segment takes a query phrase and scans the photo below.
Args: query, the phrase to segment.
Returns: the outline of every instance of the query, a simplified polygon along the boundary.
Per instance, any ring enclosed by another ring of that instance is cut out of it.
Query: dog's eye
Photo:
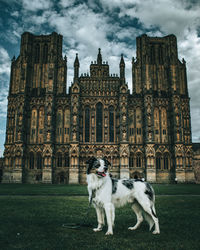
[[[100,166],[100,164],[95,164],[94,166],[95,168],[99,168]]]

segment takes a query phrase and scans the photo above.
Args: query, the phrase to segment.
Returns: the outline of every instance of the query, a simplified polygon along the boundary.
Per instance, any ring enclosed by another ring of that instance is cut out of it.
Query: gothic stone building
[[[79,75],[79,60],[77,54],[74,63],[74,79],[67,95],[66,89],[67,75],[67,58],[62,56],[62,36],[54,32],[49,35],[36,36],[27,32],[22,35],[21,42],[20,55],[12,60],[8,105],[7,125],[4,157],[3,182],[48,183],[86,183],[86,160],[92,156],[106,156],[111,163],[110,172],[116,177],[144,178],[151,182],[167,183],[172,182],[177,178],[179,182],[194,182],[194,172],[192,166],[192,152],[190,110],[186,72],[186,65],[183,58],[182,63],[178,58],[176,37],[172,35],[164,37],[150,37],[143,35],[137,38],[137,57],[132,59],[132,95],[125,81],[125,63],[122,55],[119,64],[119,74],[110,74],[108,63],[102,61],[101,49],[98,50],[97,60],[91,63],[89,74]]]

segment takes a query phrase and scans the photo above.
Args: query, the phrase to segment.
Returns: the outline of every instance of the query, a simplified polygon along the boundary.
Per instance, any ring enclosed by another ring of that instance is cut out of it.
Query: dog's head
[[[89,174],[94,173],[101,177],[105,177],[106,175],[107,169],[108,171],[108,166],[111,165],[109,161],[104,157],[105,158],[98,158],[98,159],[94,157],[91,157],[86,163],[89,165],[87,171],[88,176]]]

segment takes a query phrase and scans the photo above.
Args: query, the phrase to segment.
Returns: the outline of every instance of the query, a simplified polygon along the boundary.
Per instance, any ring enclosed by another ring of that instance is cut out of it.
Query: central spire
[[[102,64],[102,58],[101,53],[101,49],[99,47],[99,52],[97,58],[97,64],[100,65]]]

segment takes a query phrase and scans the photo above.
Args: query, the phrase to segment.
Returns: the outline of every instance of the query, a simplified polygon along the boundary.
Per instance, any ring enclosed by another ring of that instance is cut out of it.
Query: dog
[[[137,179],[118,179],[112,178],[108,171],[108,166],[112,164],[105,158],[98,158],[92,157],[85,163],[88,164],[87,173],[87,178],[89,198],[89,202],[95,207],[96,211],[98,224],[97,228],[92,229],[94,232],[98,232],[102,230],[105,223],[105,214],[108,228],[106,235],[112,235],[115,217],[115,208],[124,206],[125,204],[130,203],[134,212],[135,212],[137,218],[137,222],[134,226],[127,228],[130,230],[136,230],[141,224],[144,218],[148,222],[150,231],[155,224],[155,228],[153,234],[160,234],[159,223],[155,209],[155,196],[154,191],[151,185],[143,180]]]

